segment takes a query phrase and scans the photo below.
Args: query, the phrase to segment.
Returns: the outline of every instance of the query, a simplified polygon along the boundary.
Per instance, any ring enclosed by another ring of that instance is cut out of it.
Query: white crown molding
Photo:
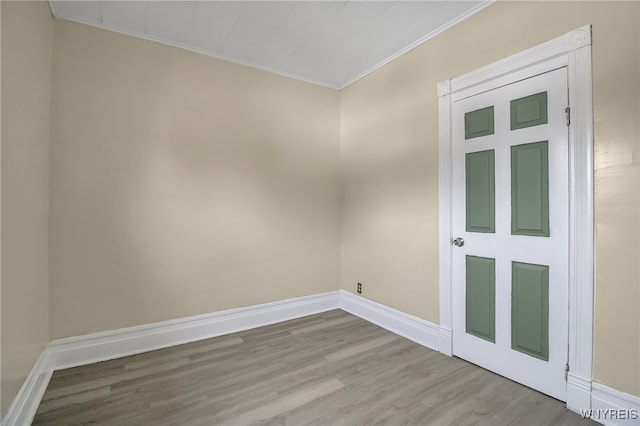
[[[53,16],[57,19],[73,22],[141,39],[185,50],[224,61],[249,67],[273,74],[336,90],[341,88],[337,85],[318,80],[308,78],[292,73],[290,73],[236,58],[233,58],[222,54],[199,48],[182,43],[172,41],[149,35],[140,33],[76,16],[59,13],[54,0],[49,0]]]
[[[359,296],[345,290],[340,290],[340,308],[345,311],[362,318],[387,330],[404,337],[426,347],[437,351],[439,347],[439,341],[440,335],[439,326],[430,322]]]
[[[569,373],[567,382],[567,407],[574,411],[590,408],[591,400],[593,333],[594,250],[593,217],[593,129],[591,71],[591,27],[586,25],[551,41],[546,42],[453,79],[438,84],[439,111],[439,252],[440,326],[446,330],[452,328],[451,265],[451,117],[450,108],[454,101],[561,67],[567,67],[569,92],[569,103],[571,107],[571,124],[569,132],[569,197],[570,201],[569,302]],[[443,354],[449,344],[444,333],[442,341]]]
[[[433,31],[427,34],[386,58],[376,64],[368,69],[349,80],[347,82],[340,86],[340,90],[345,88],[372,73],[378,69],[431,39],[482,10],[494,3],[497,0],[484,0],[478,5],[459,16],[444,24]]]
[[[594,382],[592,385],[592,392],[591,415],[592,420],[602,423],[608,426],[623,426],[640,425],[640,397],[621,392],[607,386]]]
[[[222,54],[176,42],[140,33],[80,17],[60,13],[55,0],[49,0],[50,8],[53,16],[57,19],[65,20],[86,25],[170,46],[186,50],[225,61],[246,66],[260,70],[305,82],[336,90],[342,90],[402,55],[408,52],[489,6],[497,0],[483,0],[479,4],[415,41],[342,84],[335,84],[305,77],[248,61],[230,57]]]
[[[32,422],[38,407],[41,401],[53,372],[49,360],[49,352],[46,347],[37,360],[15,398],[9,408],[1,423],[2,426],[7,426],[30,425]]]
[[[58,12],[57,2],[54,0],[49,0],[48,2],[49,4],[51,13],[53,17],[56,17]]]

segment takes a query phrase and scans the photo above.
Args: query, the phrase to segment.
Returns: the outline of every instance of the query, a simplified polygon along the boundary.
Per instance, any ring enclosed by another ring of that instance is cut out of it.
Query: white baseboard
[[[601,384],[595,382],[592,384],[591,403],[591,411],[590,416],[593,420],[608,426],[621,426],[640,425],[640,397],[621,392]]]
[[[50,342],[34,366],[2,422],[1,426],[21,426],[31,424],[52,374],[55,370],[93,363],[205,339],[263,326],[339,308],[339,291],[324,293],[216,312],[202,315],[75,337],[60,339]]]
[[[452,330],[446,327],[440,326],[439,329],[440,333],[439,352],[445,355],[449,356],[453,356],[452,337]]]
[[[27,425],[31,424],[41,400],[43,396],[53,372],[50,363],[49,354],[46,348],[39,357],[33,367],[15,398],[2,422],[2,426]]]
[[[340,290],[340,308],[403,337],[407,338],[421,345],[437,351],[439,350],[440,334],[439,326],[430,322],[356,295],[344,290]]]
[[[52,341],[38,359],[2,422],[1,426],[23,426],[31,423],[53,372],[58,369],[88,364],[205,339],[263,326],[339,308],[426,347],[450,355],[451,345],[451,330],[343,290],[262,304],[140,326]],[[567,408],[607,425],[616,426],[640,425],[640,398],[576,376],[569,373],[567,382],[568,390]],[[582,409],[592,409],[585,414]]]
[[[49,348],[51,364],[54,369],[68,368],[150,351],[255,328],[339,308],[339,293],[335,291],[325,293],[215,312],[207,314],[93,334],[55,340],[50,343]]]
[[[567,399],[566,404],[567,408],[581,415],[581,410],[588,409],[591,407],[591,401],[592,383],[591,379],[586,379],[575,375],[568,371],[567,376]]]

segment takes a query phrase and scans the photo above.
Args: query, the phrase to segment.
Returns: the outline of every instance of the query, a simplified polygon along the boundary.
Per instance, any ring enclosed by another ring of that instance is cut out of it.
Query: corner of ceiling
[[[55,0],[48,0],[49,5],[52,16],[55,18],[57,17],[57,5]]]
[[[400,50],[394,53],[368,69],[357,75],[340,86],[338,90],[343,90],[352,84],[372,73],[383,66],[424,43],[456,25],[489,6],[498,0],[484,0],[473,8],[447,22],[433,31],[427,34]]]

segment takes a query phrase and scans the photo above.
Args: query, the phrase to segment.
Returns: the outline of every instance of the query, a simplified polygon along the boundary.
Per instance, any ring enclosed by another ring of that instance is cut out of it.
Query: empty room
[[[0,239],[0,425],[518,425],[640,425],[640,1],[219,1],[1,0],[0,5],[1,84]]]

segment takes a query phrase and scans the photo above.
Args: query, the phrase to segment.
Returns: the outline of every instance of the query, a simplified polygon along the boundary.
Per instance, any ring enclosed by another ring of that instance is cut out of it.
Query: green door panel
[[[510,101],[510,108],[511,130],[513,130],[535,126],[545,124],[548,122],[547,115],[547,92],[543,92]]]
[[[549,343],[549,266],[516,262],[512,262],[512,339],[511,348],[542,360],[548,361]]]
[[[549,222],[549,188],[548,165],[548,141],[511,146],[511,214],[511,230],[513,235],[543,236],[550,237]]]
[[[495,259],[466,255],[466,331],[467,333],[486,340],[495,343]]]
[[[492,150],[475,152],[466,154],[465,159],[465,180],[466,202],[466,232],[495,233],[495,152]]]
[[[465,113],[464,119],[465,123],[465,140],[493,134],[494,132],[494,106],[484,108]]]

